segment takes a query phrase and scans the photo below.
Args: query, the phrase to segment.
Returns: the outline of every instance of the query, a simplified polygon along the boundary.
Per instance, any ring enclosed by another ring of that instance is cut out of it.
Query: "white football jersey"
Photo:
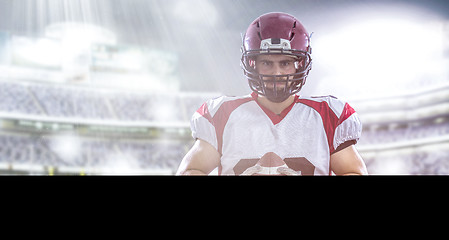
[[[277,171],[272,168],[265,169],[258,165],[263,158],[276,159],[282,169],[301,175],[331,175],[330,157],[340,144],[352,140],[357,141],[361,135],[362,125],[354,109],[348,104],[331,96],[317,97],[300,97],[295,94],[295,102],[278,115],[258,104],[256,92],[249,95],[238,97],[229,97],[225,96],[209,100],[200,107],[194,114],[191,121],[192,138],[204,140],[213,146],[221,155],[221,162],[218,170],[218,174],[235,175],[257,172],[261,173]]]

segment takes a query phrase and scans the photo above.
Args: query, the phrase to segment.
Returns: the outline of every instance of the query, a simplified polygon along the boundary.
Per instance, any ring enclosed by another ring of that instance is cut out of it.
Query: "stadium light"
[[[62,50],[65,58],[70,59],[74,58],[79,55],[90,51],[91,45],[97,43],[114,45],[117,41],[116,36],[113,32],[107,29],[94,25],[85,23],[69,22],[62,22],[58,23],[54,23],[46,27],[45,32],[45,36],[49,38],[60,39],[62,46]]]
[[[392,11],[380,15],[372,13],[380,10],[376,9],[365,13],[369,16],[361,17],[358,22],[349,21],[342,26],[337,27],[328,34],[317,35],[313,41],[314,53],[316,61],[315,66],[324,73],[318,89],[331,92],[335,94],[364,96],[371,95],[387,95],[396,94],[404,88],[412,87],[416,88],[419,82],[427,78],[445,78],[448,72],[446,67],[449,62],[443,55],[444,47],[442,22],[430,19],[421,19],[422,16],[414,12],[398,12]],[[361,16],[364,12],[359,12]],[[345,86],[344,90],[341,86]]]
[[[53,136],[55,137],[50,138],[51,140],[49,144],[50,149],[56,153],[60,158],[66,161],[72,161],[80,154],[81,150],[81,145],[82,143],[80,138],[74,134],[72,134],[66,133],[68,134],[64,134]]]
[[[61,39],[72,42],[76,46],[82,46],[87,44],[96,43],[105,43],[113,45],[116,44],[117,41],[115,33],[109,30],[102,27],[91,24],[86,23],[68,22],[61,22],[57,23],[53,23],[45,28],[45,35],[52,38]]]
[[[106,160],[105,165],[101,174],[124,175],[134,175],[141,174],[141,170],[138,159],[131,153],[127,152],[121,152],[119,153],[115,152],[106,156]]]
[[[14,51],[13,52],[15,58],[19,61],[25,61],[37,65],[44,67],[53,67],[57,68],[61,65],[62,57],[61,51],[62,47],[60,42],[52,39],[44,38],[32,39],[24,37],[14,37],[13,40]]]

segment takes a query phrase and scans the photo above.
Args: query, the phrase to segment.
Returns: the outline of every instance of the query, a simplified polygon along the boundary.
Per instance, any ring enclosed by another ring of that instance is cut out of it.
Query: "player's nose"
[[[273,75],[283,75],[283,73],[281,67],[277,64],[275,64],[275,66],[273,70]]]

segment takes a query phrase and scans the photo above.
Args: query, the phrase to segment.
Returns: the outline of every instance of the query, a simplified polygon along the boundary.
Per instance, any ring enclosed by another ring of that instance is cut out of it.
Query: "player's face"
[[[259,55],[256,60],[255,64],[255,68],[259,74],[268,75],[281,75],[292,74],[296,73],[295,61],[296,61],[293,57],[286,55]],[[277,89],[280,89],[286,87],[286,83],[280,82],[276,84]],[[269,89],[274,89],[274,83],[268,82],[265,87]],[[285,76],[281,77],[275,80],[287,80]],[[263,80],[273,80],[271,79],[266,79],[269,77],[264,77]]]

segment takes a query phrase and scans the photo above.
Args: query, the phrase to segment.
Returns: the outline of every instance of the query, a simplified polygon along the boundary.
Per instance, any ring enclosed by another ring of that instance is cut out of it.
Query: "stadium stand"
[[[0,86],[3,101],[0,107],[0,119],[3,119],[3,128],[0,132],[0,168],[6,170],[35,173],[42,173],[49,167],[57,169],[61,172],[73,174],[82,171],[89,174],[117,174],[121,173],[154,174],[173,174],[187,150],[192,143],[188,129],[190,116],[206,99],[217,96],[217,93],[150,94],[106,89],[96,89],[84,86],[76,86],[20,81],[13,82],[1,81]],[[68,142],[69,146],[61,146],[61,142]],[[121,169],[113,168],[119,163]]]
[[[364,125],[362,135],[357,148],[365,161],[370,174],[449,174],[449,109],[448,105],[449,99],[449,85],[445,83],[440,83],[430,87],[423,87],[419,90],[410,91],[409,93],[380,99],[368,99],[356,101],[357,109]]]
[[[59,85],[21,81],[14,82],[0,81],[0,96],[3,100],[0,104],[0,113],[3,117],[3,129],[0,133],[0,168],[35,173],[44,173],[49,166],[63,173],[75,174],[82,171],[88,174],[115,174],[121,171],[127,173],[164,173],[173,174],[192,142],[189,136],[188,123],[191,115],[206,99],[217,96],[217,94],[182,93],[178,94],[153,94],[91,88],[84,86]],[[420,106],[428,110],[419,115],[410,116],[409,112],[419,108],[403,104],[411,95],[393,97],[395,98],[358,100],[354,103],[364,124],[363,134],[357,146],[371,174],[449,174],[449,110],[443,106],[428,108],[449,101],[448,87],[439,87],[438,90],[428,90],[410,94],[419,98]],[[54,143],[64,143],[68,139],[60,137],[68,133],[70,141],[68,149]],[[114,169],[114,161],[121,161],[121,170]],[[168,129],[173,133],[168,136],[162,132]],[[385,118],[390,115],[389,121],[377,121]],[[80,130],[80,125],[86,126]]]
[[[42,174],[50,167],[62,173],[110,174],[127,173],[152,174],[173,174],[193,140],[189,136],[188,122],[192,113],[207,99],[218,95],[217,93],[201,94],[195,93],[159,94],[140,93],[107,89],[96,89],[85,86],[76,86],[20,81],[0,81],[0,96],[3,100],[0,104],[0,115],[3,127],[0,133],[0,167],[4,170],[28,171],[30,173]],[[444,106],[449,99],[448,86],[390,98],[355,100],[354,104],[364,124],[362,137],[357,146],[366,163],[370,174],[449,174],[449,109]],[[403,103],[412,97],[418,98],[420,107]],[[67,140],[70,146],[60,146]],[[113,168],[119,163],[121,171]],[[411,110],[421,114],[410,114]]]

